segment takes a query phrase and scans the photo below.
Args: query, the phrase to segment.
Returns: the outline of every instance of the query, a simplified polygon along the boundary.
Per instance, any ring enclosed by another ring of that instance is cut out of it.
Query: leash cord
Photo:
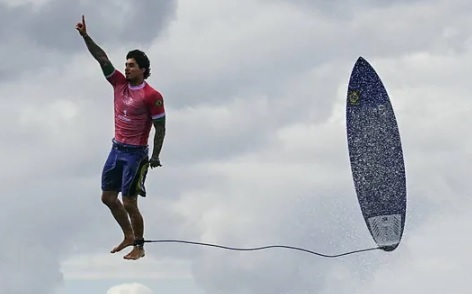
[[[228,250],[241,251],[252,251],[269,249],[274,248],[281,248],[293,250],[301,251],[315,255],[328,258],[335,258],[351,254],[363,252],[368,251],[381,249],[380,247],[376,247],[364,249],[356,250],[339,254],[331,255],[324,254],[315,252],[307,249],[292,246],[280,245],[273,245],[260,247],[244,248],[240,248],[224,246],[215,244],[199,242],[182,240],[162,239],[164,240],[145,240],[144,243],[181,243],[197,245],[215,247]]]

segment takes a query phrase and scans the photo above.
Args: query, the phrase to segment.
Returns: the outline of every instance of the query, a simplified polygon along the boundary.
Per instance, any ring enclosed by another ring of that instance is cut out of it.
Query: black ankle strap
[[[134,243],[132,244],[136,247],[143,247],[145,242],[144,239],[135,239]]]

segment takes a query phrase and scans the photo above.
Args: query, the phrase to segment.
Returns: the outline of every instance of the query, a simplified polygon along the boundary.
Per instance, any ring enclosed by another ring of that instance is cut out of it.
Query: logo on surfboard
[[[359,91],[355,90],[349,92],[348,98],[351,104],[353,105],[357,105],[359,104],[360,96]]]

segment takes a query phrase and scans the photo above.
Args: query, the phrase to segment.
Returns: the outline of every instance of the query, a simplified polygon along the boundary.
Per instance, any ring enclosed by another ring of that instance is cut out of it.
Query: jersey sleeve
[[[110,84],[114,87],[121,84],[125,84],[127,81],[124,75],[118,70],[113,68],[113,69],[110,74],[107,75],[104,71],[104,73],[105,77]]]
[[[158,92],[157,91],[153,91],[150,95],[147,95],[146,99],[146,103],[148,110],[149,113],[153,121],[154,120],[165,120],[166,115],[165,111],[164,102],[162,95]]]

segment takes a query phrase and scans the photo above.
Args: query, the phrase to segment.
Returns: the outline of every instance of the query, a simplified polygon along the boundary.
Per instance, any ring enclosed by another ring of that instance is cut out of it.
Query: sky
[[[143,294],[166,293],[206,294],[403,293],[469,293],[468,271],[472,264],[470,249],[472,224],[470,167],[472,139],[467,130],[471,123],[472,27],[472,2],[464,0],[398,1],[304,1],[272,0],[206,1],[176,0],[99,1],[43,0],[0,0],[0,37],[3,60],[0,69],[1,124],[0,149],[3,212],[0,216],[0,294],[69,294],[86,293],[109,294]],[[117,68],[123,68],[127,51],[137,48],[144,50],[151,59],[151,76],[147,81],[164,95],[167,115],[167,132],[161,156],[163,167],[149,171],[147,181],[148,197],[139,199],[147,239],[177,239],[240,247],[275,245],[297,246],[325,254],[336,254],[375,246],[362,217],[351,177],[345,129],[345,105],[349,75],[359,55],[371,62],[388,90],[399,125],[407,174],[407,219],[402,242],[394,252],[372,251],[331,259],[284,249],[242,252],[177,243],[154,243],[146,245],[146,257],[138,261],[125,261],[122,257],[127,251],[113,255],[108,253],[123,237],[107,208],[100,201],[100,174],[113,138],[113,115],[112,90],[74,27],[84,13],[90,36],[105,50]]]

